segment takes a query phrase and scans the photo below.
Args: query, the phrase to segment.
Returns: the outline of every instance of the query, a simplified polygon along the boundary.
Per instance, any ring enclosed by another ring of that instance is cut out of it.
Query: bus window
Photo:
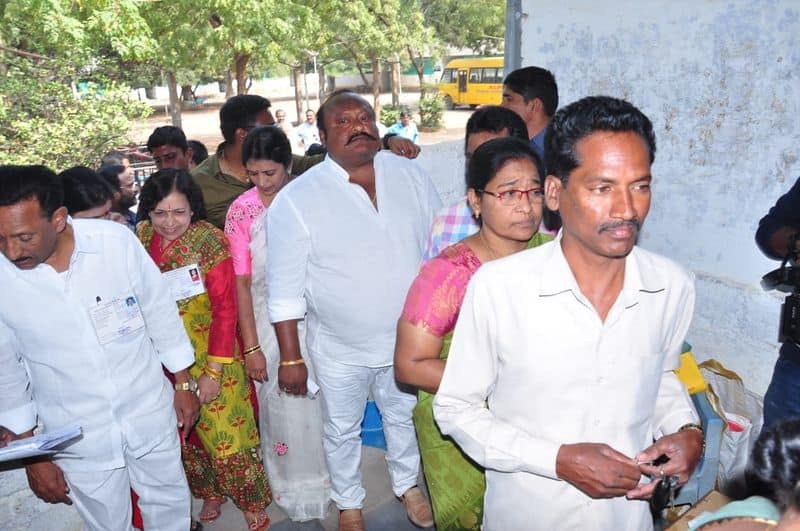
[[[469,82],[472,83],[477,83],[480,81],[480,77],[481,69],[477,68],[475,69],[470,69],[469,76]]]
[[[450,68],[444,70],[440,82],[443,83],[455,83],[456,79],[455,70]]]

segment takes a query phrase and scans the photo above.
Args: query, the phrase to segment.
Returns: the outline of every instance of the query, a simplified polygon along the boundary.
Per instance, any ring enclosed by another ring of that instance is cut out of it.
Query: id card
[[[98,301],[96,306],[91,307],[89,311],[99,342],[104,345],[143,329],[145,325],[137,299],[133,295],[123,298],[119,298],[106,302]]]
[[[204,293],[206,291],[200,274],[200,270],[198,264],[191,264],[186,266],[171,270],[163,273],[163,277],[167,280],[173,298],[176,302],[185,299]]]

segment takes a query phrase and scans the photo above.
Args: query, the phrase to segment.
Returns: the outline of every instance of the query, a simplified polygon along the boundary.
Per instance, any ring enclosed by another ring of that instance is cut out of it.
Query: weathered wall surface
[[[754,391],[765,392],[776,354],[779,309],[782,298],[762,292],[758,284],[761,275],[778,265],[762,256],[752,240],[759,219],[800,174],[800,129],[797,124],[800,107],[800,49],[797,45],[800,28],[800,4],[794,0],[710,0],[702,2],[686,0],[618,0],[614,2],[529,0],[523,2],[522,65],[539,65],[550,69],[557,77],[562,105],[586,95],[603,94],[626,98],[641,108],[655,124],[659,149],[654,167],[654,202],[640,244],[675,259],[697,273],[698,296],[696,314],[689,340],[700,358],[715,357],[739,372]]]

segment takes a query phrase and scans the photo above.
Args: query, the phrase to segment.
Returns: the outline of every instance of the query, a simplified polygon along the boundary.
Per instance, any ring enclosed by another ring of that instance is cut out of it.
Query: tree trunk
[[[424,59],[421,55],[414,54],[413,49],[408,45],[407,50],[412,63],[417,73],[419,79],[420,89],[420,97],[424,98],[426,92],[424,78]]]
[[[318,94],[319,104],[321,105],[325,98],[326,92],[326,81],[325,68],[323,64],[319,64],[317,69],[318,81]]]
[[[302,71],[301,66],[294,66],[292,70],[295,92],[295,101],[296,107],[297,123],[301,123],[304,121],[303,104],[304,95],[302,85]]]
[[[243,54],[235,54],[235,64],[237,88],[237,94],[247,94],[247,89],[246,83],[247,79],[247,66],[249,59],[249,55]]]
[[[177,82],[173,71],[167,71],[166,73],[169,96],[169,111],[173,127],[182,127],[181,106],[178,95]]]
[[[400,75],[400,64],[397,54],[391,64],[391,81],[392,101],[392,105],[396,107],[400,105],[400,94],[401,90]]]
[[[192,86],[188,84],[182,84],[181,87],[181,100],[187,102],[193,101],[194,99],[192,91]]]
[[[226,68],[225,75],[226,88],[225,89],[225,98],[226,100],[230,98],[234,95],[233,90],[233,82],[231,72],[229,68]]]
[[[381,69],[381,60],[377,57],[372,57],[372,83],[373,105],[376,118],[380,116],[380,109]]]

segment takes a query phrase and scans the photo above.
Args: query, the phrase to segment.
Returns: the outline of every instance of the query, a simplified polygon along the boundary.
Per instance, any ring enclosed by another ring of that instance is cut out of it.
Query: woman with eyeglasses
[[[267,266],[266,213],[273,200],[290,178],[292,151],[290,142],[283,130],[276,126],[261,126],[249,132],[242,145],[242,160],[247,176],[253,187],[239,196],[231,205],[226,215],[225,233],[230,243],[238,293],[239,326],[243,342],[248,375],[256,381],[262,442],[262,453],[276,502],[292,520],[299,521],[325,518],[330,500],[330,481],[322,445],[322,427],[321,402],[313,397],[292,395],[281,391],[279,384],[280,372],[297,368],[281,364],[277,339],[267,312]],[[309,378],[314,379],[314,369],[309,356],[302,356]],[[299,325],[301,349],[305,353],[305,335],[302,321]]]
[[[186,170],[166,169],[154,173],[142,188],[139,200],[137,235],[167,280],[194,348],[196,362],[190,369],[201,404],[200,417],[190,436],[182,445],[182,457],[192,495],[204,501],[199,517],[202,522],[212,522],[221,515],[220,506],[228,496],[243,513],[250,530],[259,531],[269,528],[269,518],[265,510],[272,499],[259,451],[260,442],[253,405],[254,389],[245,373],[244,356],[237,347],[236,336],[237,309],[235,280],[232,261],[224,233],[207,222],[201,190]],[[176,393],[196,390],[190,389],[176,389]]]
[[[398,326],[395,356],[395,372],[398,380],[419,389],[418,402],[413,415],[426,479],[431,498],[436,530],[473,530],[481,527],[485,484],[483,470],[469,460],[453,442],[441,434],[433,418],[432,401],[442,379],[453,331],[469,279],[482,264],[550,241],[553,237],[536,232],[542,219],[544,169],[540,159],[525,142],[514,138],[497,138],[484,143],[473,153],[467,168],[468,200],[480,228],[478,232],[447,248],[423,266],[409,291]]]

